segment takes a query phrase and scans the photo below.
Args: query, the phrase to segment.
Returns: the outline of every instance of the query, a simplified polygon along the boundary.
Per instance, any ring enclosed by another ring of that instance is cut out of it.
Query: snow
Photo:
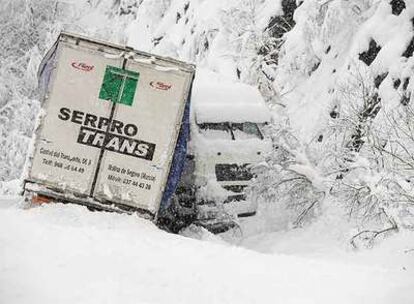
[[[389,303],[410,304],[414,296],[414,263],[411,255],[403,269],[376,264],[369,260],[365,264],[332,256],[326,260],[310,255],[300,254],[305,250],[321,251],[324,244],[314,247],[305,244],[318,244],[318,238],[312,242],[307,238],[283,237],[273,234],[256,238],[255,242],[277,244],[266,254],[223,243],[208,235],[201,241],[167,233],[159,230],[151,223],[137,217],[100,212],[89,212],[81,206],[54,204],[25,210],[18,206],[19,197],[1,197],[0,202],[0,297],[4,303],[270,303],[354,303]],[[412,235],[406,238],[413,246]],[[288,250],[282,248],[288,242]],[[352,256],[344,251],[343,256]],[[247,241],[251,247],[253,241]]]
[[[375,243],[370,250],[353,250],[348,241],[358,231],[348,220],[348,214],[331,214],[333,201],[325,200],[318,221],[302,229],[291,229],[288,217],[277,201],[261,203],[257,216],[239,221],[241,229],[236,236],[219,237],[193,226],[178,235],[167,234],[148,221],[132,216],[89,211],[81,206],[59,204],[25,209],[21,197],[2,196],[0,200],[0,303],[317,303],[412,304],[414,297],[414,234],[402,228],[413,227],[411,223],[401,224],[401,231]],[[42,54],[61,28],[116,42],[124,42],[137,49],[196,63],[198,67],[193,99],[199,122],[243,121],[261,122],[271,120],[259,92],[255,62],[258,46],[265,42],[260,35],[271,17],[282,14],[281,0],[241,0],[212,1],[202,0],[143,0],[133,13],[121,16],[114,9],[114,2],[125,4],[129,1],[102,0],[81,4],[71,1],[65,14],[53,13],[54,23],[32,27],[30,22],[17,23],[24,33],[33,33],[24,27],[42,29],[42,36],[37,45],[25,47],[26,56],[19,59],[26,62],[19,73],[0,72],[5,86],[1,88],[0,139],[0,196],[19,193],[22,187],[20,178],[29,141],[39,107],[31,92],[16,90],[22,87],[34,89],[36,67]],[[329,113],[334,106],[344,109],[350,96],[341,96],[358,81],[369,83],[380,73],[390,72],[377,90],[385,108],[390,110],[400,104],[401,92],[393,88],[394,80],[412,78],[414,59],[400,58],[413,36],[414,1],[405,0],[407,8],[398,16],[392,15],[389,1],[369,0],[331,1],[306,0],[295,12],[296,27],[286,35],[278,60],[275,82],[276,103],[283,105],[292,131],[304,145],[317,138],[330,125]],[[192,137],[207,155],[221,153],[221,157],[235,158],[234,149],[241,153],[237,158],[243,163],[243,155],[270,150],[270,142],[248,139],[248,146],[236,140],[230,146],[226,140],[210,141]],[[328,153],[312,154],[316,147],[309,147],[310,154],[289,167],[307,178],[321,190],[327,187],[321,159]],[[367,49],[372,37],[383,47],[370,67],[358,61],[358,55]],[[373,184],[383,175],[360,169],[355,176]],[[48,1],[26,2],[23,10],[33,5],[35,12],[47,12]],[[205,190],[212,196],[219,192],[211,182]],[[361,164],[362,157],[354,164],[368,169],[370,164]],[[17,62],[11,55],[3,66]],[[377,121],[380,126],[385,121],[380,111]],[[15,93],[10,100],[8,87]],[[408,91],[412,91],[414,84],[410,81]],[[262,66],[262,71],[274,67]],[[271,113],[278,119],[280,113]],[[408,185],[408,179],[399,184]],[[242,84],[240,80],[254,85]]]
[[[205,70],[197,71],[192,94],[193,109],[197,123],[208,123],[231,122],[239,123],[248,122],[262,123],[270,121],[270,112],[257,88],[239,82],[235,82],[219,76],[215,73]]]
[[[311,0],[303,3],[295,12],[296,27],[286,35],[287,39],[283,47],[275,85],[281,92],[282,99],[287,107],[287,112],[292,126],[298,136],[306,142],[311,141],[325,129],[329,123],[329,118],[328,114],[333,105],[340,103],[346,106],[350,97],[343,92],[357,89],[352,87],[358,82],[364,82],[366,86],[378,75],[389,71],[388,76],[378,89],[384,106],[388,111],[398,106],[401,97],[392,86],[392,79],[407,77],[404,73],[409,69],[412,74],[412,64],[401,59],[401,55],[407,47],[413,35],[412,19],[414,15],[414,1],[405,1],[407,8],[398,16],[393,15],[388,1],[328,1],[329,5],[321,5],[316,1]],[[371,39],[375,40],[382,48],[369,68],[358,59],[358,55],[367,50]],[[312,72],[318,62],[319,66]]]

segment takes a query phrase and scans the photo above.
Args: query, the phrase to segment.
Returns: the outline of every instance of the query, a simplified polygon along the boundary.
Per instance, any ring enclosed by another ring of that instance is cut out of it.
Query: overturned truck
[[[214,73],[202,70],[194,83],[194,94],[191,94],[196,66],[169,58],[162,57],[68,33],[62,33],[39,67],[39,82],[42,106],[24,187],[27,200],[33,203],[54,201],[84,205],[90,209],[139,214],[154,221],[162,228],[175,232],[193,223],[216,233],[223,232],[237,225],[238,218],[254,216],[258,205],[247,200],[245,190],[253,176],[249,167],[261,161],[270,148],[270,142],[262,133],[260,128],[270,120],[270,114],[258,90],[254,87],[220,79]],[[189,109],[192,95],[196,105]]]
[[[195,72],[193,65],[168,58],[156,56],[121,46],[107,43],[68,33],[62,33],[43,61],[39,69],[40,90],[43,110],[36,129],[33,150],[24,189],[27,198],[34,202],[59,201],[85,205],[92,209],[131,213],[135,211],[152,220],[156,220],[160,210],[169,203],[179,180],[186,153],[186,146],[189,129],[190,92]]]

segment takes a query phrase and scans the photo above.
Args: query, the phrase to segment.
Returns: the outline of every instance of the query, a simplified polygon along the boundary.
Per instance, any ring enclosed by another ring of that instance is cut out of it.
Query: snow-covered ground
[[[414,236],[402,234],[371,251],[355,253],[335,243],[334,239],[316,233],[318,228],[284,234],[274,233],[245,238],[241,244],[244,248],[228,244],[207,233],[199,240],[169,234],[158,229],[151,223],[137,217],[99,212],[89,212],[81,206],[55,204],[29,209],[22,209],[19,197],[1,197],[0,202],[0,303],[244,303],[347,303],[386,303],[409,304],[414,302],[414,252],[409,250],[414,247]]]

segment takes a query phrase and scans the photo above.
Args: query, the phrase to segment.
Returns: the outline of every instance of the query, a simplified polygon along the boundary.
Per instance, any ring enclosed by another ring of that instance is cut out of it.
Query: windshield
[[[263,139],[263,137],[256,123],[246,122],[244,123],[235,123],[231,124],[233,133],[236,139],[245,139],[256,138]]]
[[[236,123],[232,123],[226,122],[224,123],[206,123],[198,124],[200,130],[203,135],[209,138],[216,139],[230,139],[235,140],[250,139],[254,138],[263,139],[263,136],[257,124],[252,122]]]

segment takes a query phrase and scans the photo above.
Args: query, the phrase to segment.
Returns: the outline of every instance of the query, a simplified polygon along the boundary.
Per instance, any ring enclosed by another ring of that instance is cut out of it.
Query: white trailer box
[[[43,112],[36,134],[34,150],[25,186],[26,190],[66,201],[84,204],[107,206],[111,204],[142,211],[153,217],[157,214],[169,179],[172,162],[176,158],[178,138],[188,111],[190,92],[195,66],[167,58],[163,58],[117,45],[110,44],[63,32],[43,61],[39,71],[40,87],[42,91]],[[185,139],[180,141],[185,144]]]

